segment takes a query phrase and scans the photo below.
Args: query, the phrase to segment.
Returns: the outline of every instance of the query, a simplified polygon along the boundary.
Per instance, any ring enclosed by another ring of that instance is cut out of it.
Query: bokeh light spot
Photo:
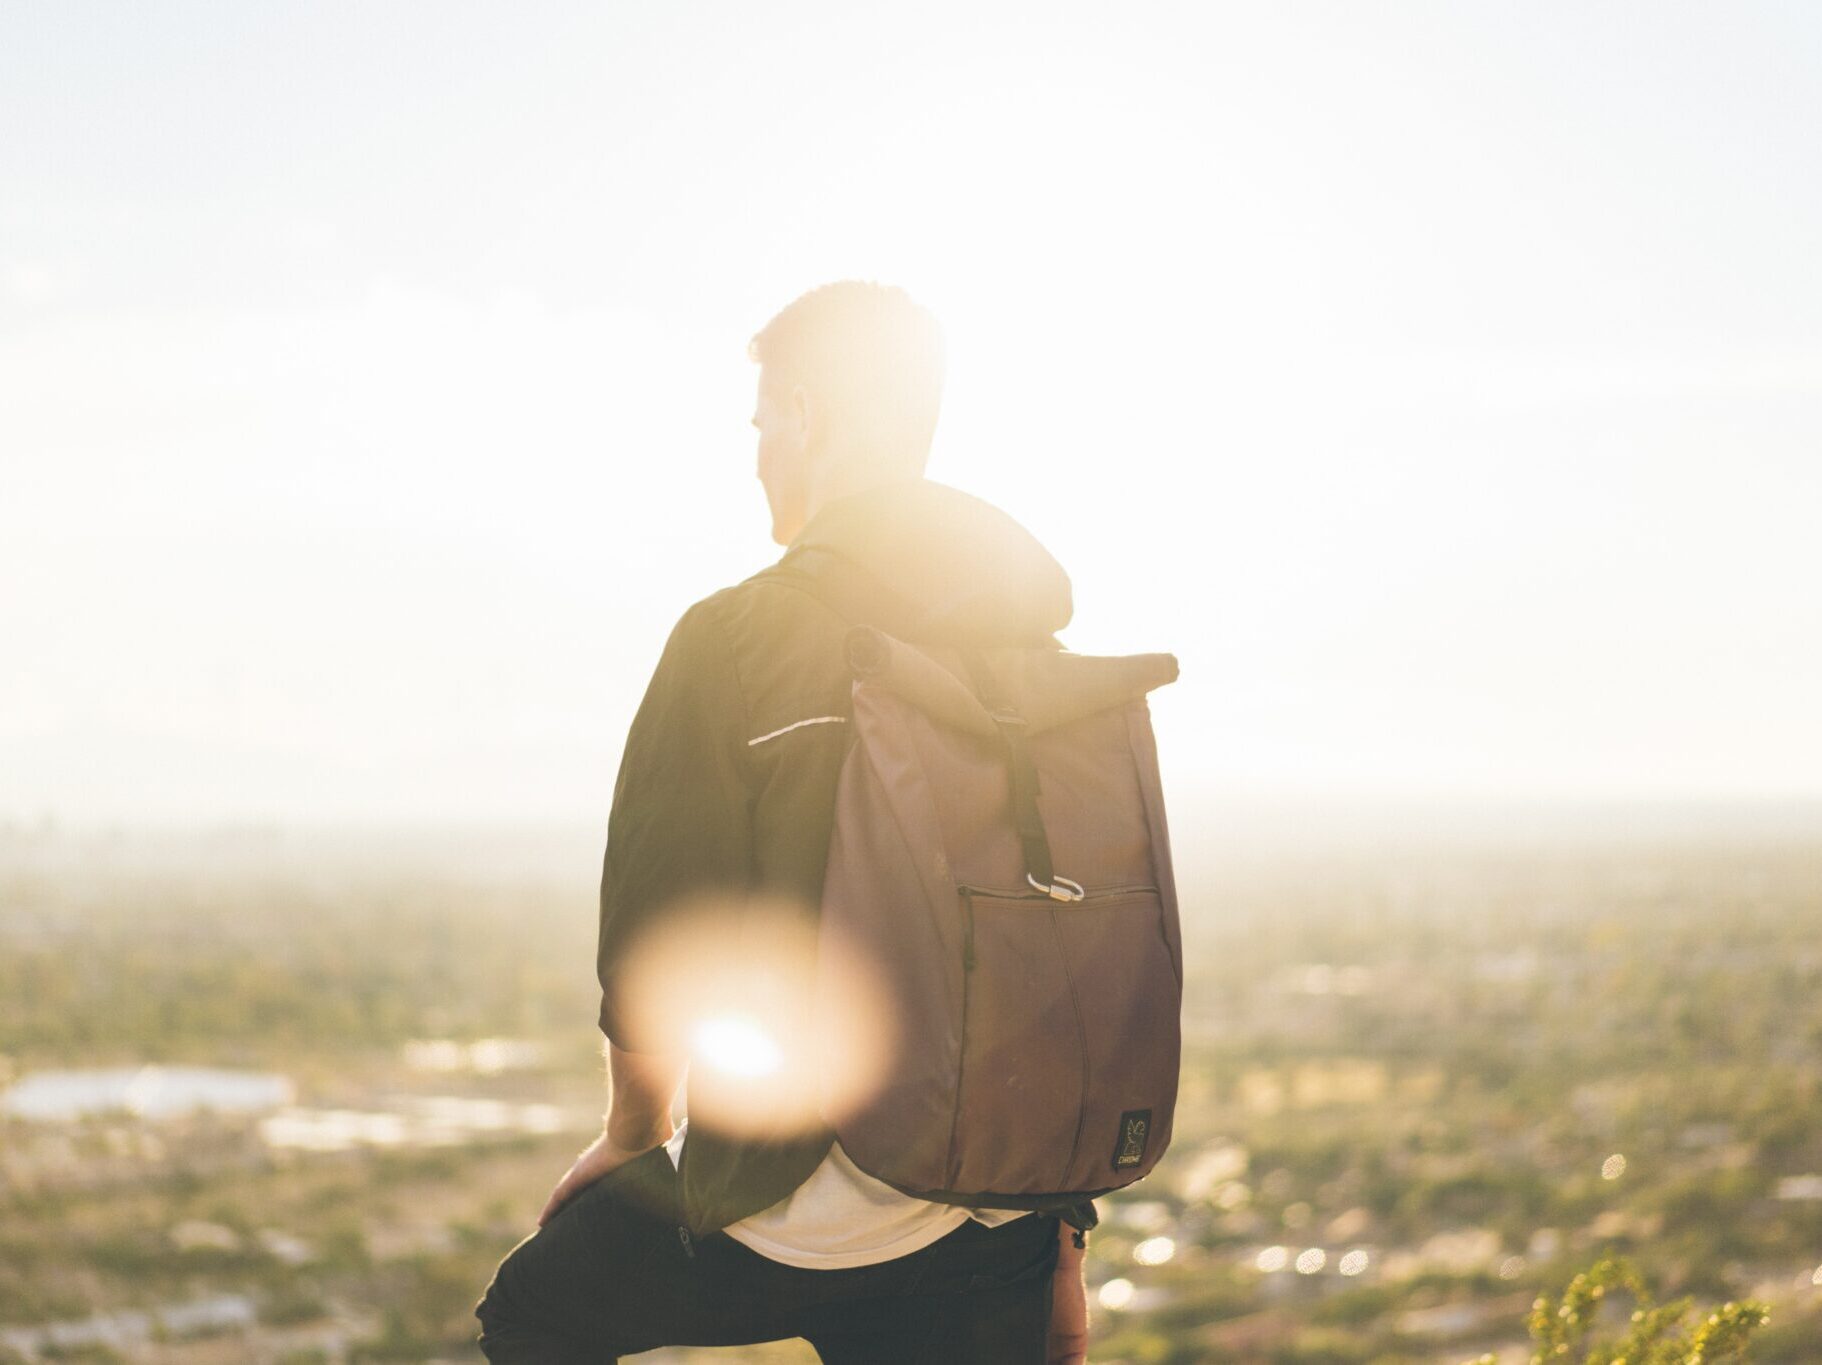
[[[1133,1251],[1133,1258],[1136,1263],[1143,1266],[1161,1265],[1169,1261],[1176,1254],[1176,1245],[1173,1239],[1167,1236],[1156,1236],[1140,1242]]]

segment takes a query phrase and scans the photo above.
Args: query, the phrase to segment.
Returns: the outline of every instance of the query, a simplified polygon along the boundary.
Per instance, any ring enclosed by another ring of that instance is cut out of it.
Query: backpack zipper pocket
[[[1083,900],[1074,902],[1060,902],[1047,894],[1026,888],[1008,891],[958,884],[957,890],[969,904],[969,923],[971,932],[973,899],[978,896],[1000,901],[1028,901],[1034,904],[1058,905],[1064,910],[1094,907],[1095,903],[1123,897],[1146,894],[1158,895],[1158,888],[1150,885],[1132,885],[1088,890]]]

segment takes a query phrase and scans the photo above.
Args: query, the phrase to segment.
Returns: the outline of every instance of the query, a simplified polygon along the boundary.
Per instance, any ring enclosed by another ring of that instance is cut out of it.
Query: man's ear
[[[790,399],[790,411],[797,425],[800,444],[807,451],[811,443],[812,419],[812,401],[803,386],[799,385],[793,387]]]

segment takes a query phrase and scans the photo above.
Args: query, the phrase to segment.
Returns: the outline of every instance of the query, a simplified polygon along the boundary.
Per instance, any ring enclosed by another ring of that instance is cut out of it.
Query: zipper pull
[[[695,1253],[690,1232],[686,1226],[679,1226],[677,1230],[678,1238],[687,1257],[694,1259]]]

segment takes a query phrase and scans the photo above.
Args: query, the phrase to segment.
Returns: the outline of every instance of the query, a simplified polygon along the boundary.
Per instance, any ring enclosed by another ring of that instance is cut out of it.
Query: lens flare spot
[[[1363,1250],[1355,1249],[1343,1255],[1338,1266],[1339,1273],[1345,1277],[1353,1277],[1361,1275],[1367,1270],[1369,1263],[1368,1253]]]
[[[722,1015],[704,1018],[694,1028],[691,1041],[692,1059],[732,1075],[747,1079],[759,1079],[776,1073],[782,1065],[783,1053],[777,1041],[753,1018],[737,1015]]]
[[[1623,1176],[1627,1168],[1627,1158],[1622,1154],[1615,1153],[1606,1158],[1601,1167],[1601,1175],[1604,1180],[1613,1181]]]
[[[1288,1248],[1281,1246],[1270,1246],[1258,1253],[1255,1263],[1259,1270],[1268,1273],[1282,1272],[1289,1264],[1290,1256]]]
[[[1294,1269],[1301,1275],[1315,1275],[1323,1269],[1327,1261],[1326,1252],[1319,1248],[1308,1248],[1297,1256]]]
[[[711,899],[676,907],[627,954],[612,983],[613,1004],[634,1051],[686,1055],[690,1061],[689,1108],[692,1118],[725,1132],[770,1141],[809,1133],[864,1113],[891,1078],[904,1074],[897,1015],[878,956],[818,928],[812,913],[794,902],[756,898],[739,901]]]

